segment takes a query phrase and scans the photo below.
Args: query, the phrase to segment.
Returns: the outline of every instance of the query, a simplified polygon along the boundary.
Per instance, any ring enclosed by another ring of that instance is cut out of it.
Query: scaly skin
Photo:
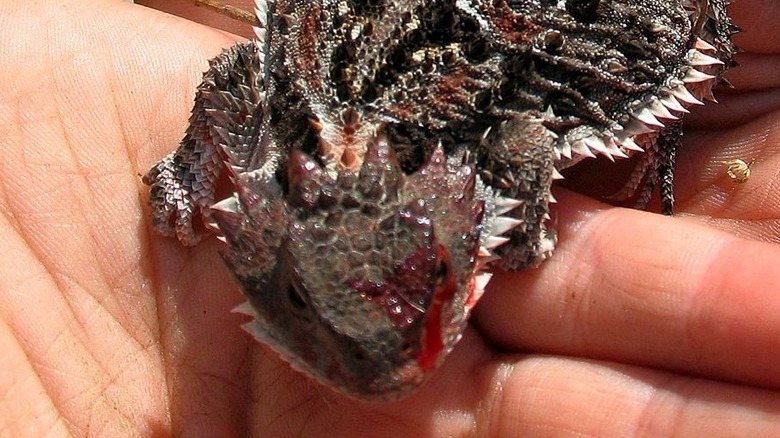
[[[493,267],[516,269],[537,265],[553,252],[556,234],[548,227],[551,184],[561,170],[597,153],[613,158],[645,151],[621,196],[644,204],[659,182],[665,212],[673,211],[672,175],[685,107],[708,98],[735,51],[723,0],[687,3],[676,0],[567,1],[445,1],[357,2],[297,0],[258,4],[258,41],[238,44],[213,60],[197,95],[190,126],[179,149],[153,167],[143,180],[150,185],[155,227],[189,245],[200,239],[194,223],[201,215],[228,245],[224,258],[250,301],[239,309],[256,319],[245,327],[303,372],[363,400],[398,398],[419,386],[442,361],[460,337]],[[234,195],[215,204],[215,187],[221,170],[228,169]]]
[[[385,139],[380,138],[369,147],[366,159],[357,175],[345,170],[332,179],[314,159],[294,150],[288,164],[290,186],[286,197],[278,185],[256,180],[253,174],[238,175],[239,195],[214,206],[213,216],[231,249],[224,259],[246,291],[250,305],[242,309],[256,319],[245,327],[259,339],[271,344],[298,368],[319,379],[366,398],[392,398],[418,386],[431,369],[435,369],[460,336],[467,322],[467,311],[475,301],[471,280],[475,269],[479,245],[479,229],[484,203],[474,198],[476,175],[472,165],[448,170],[442,149],[437,150],[430,163],[412,176],[403,175]],[[321,354],[326,344],[332,354]],[[279,248],[272,254],[266,248]]]

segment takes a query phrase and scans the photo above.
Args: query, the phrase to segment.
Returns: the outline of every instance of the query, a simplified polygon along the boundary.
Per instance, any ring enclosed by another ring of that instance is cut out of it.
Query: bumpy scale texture
[[[644,205],[659,185],[664,211],[671,214],[674,155],[681,143],[681,118],[690,106],[709,100],[724,71],[734,64],[731,36],[736,31],[725,11],[727,0],[280,0],[257,3],[257,40],[237,44],[212,60],[197,94],[190,124],[180,147],[146,174],[155,228],[189,245],[199,241],[202,219],[227,245],[223,256],[249,301],[237,309],[254,319],[244,327],[301,371],[354,397],[379,401],[400,397],[420,386],[458,341],[494,267],[517,269],[537,265],[554,251],[555,234],[548,224],[551,185],[559,170],[600,153],[612,159],[640,153],[637,168],[618,197]],[[235,191],[228,199],[215,200],[215,186],[221,173],[228,176]]]

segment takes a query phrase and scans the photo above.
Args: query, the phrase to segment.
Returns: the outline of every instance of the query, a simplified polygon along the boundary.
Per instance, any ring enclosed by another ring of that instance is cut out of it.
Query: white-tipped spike
[[[552,119],[556,117],[553,109],[551,105],[548,105],[542,115],[545,117],[549,119]]]
[[[493,252],[487,249],[483,246],[480,251],[483,249],[489,253],[485,256],[480,255],[477,259],[476,263],[476,267],[477,271],[481,271],[486,269],[489,264],[494,261],[501,258]]]
[[[679,102],[672,94],[667,94],[660,98],[660,102],[665,106],[671,110],[682,113],[689,113],[689,111],[679,103]]]
[[[492,250],[505,243],[511,239],[505,237],[495,236],[490,236],[485,240],[484,247],[490,250]]]
[[[552,172],[552,176],[551,176],[553,180],[560,180],[564,179],[563,175],[554,167],[553,166]]]
[[[595,156],[591,150],[587,145],[584,140],[580,139],[575,141],[571,143],[571,149],[573,154],[575,154],[593,158],[595,158]]]
[[[571,145],[569,142],[565,140],[560,145],[560,154],[564,157],[568,159],[572,159],[572,150]]]
[[[702,39],[698,37],[694,45],[694,49],[702,50],[710,52],[715,52],[716,48],[709,43]]]
[[[487,138],[490,133],[492,129],[492,126],[490,126],[486,128],[482,134],[482,140],[488,139]]]
[[[480,246],[478,253],[478,257],[481,259],[483,258],[487,258],[493,256],[493,253],[489,250],[483,246]]]
[[[266,0],[255,0],[255,13],[257,17],[261,24],[264,24],[267,17],[267,4]]]
[[[695,83],[707,81],[715,78],[715,76],[701,72],[694,68],[689,68],[686,72],[683,78],[684,83]]]
[[[690,105],[703,105],[703,103],[690,93],[686,87],[682,86],[679,86],[674,88],[670,91],[672,95],[678,99],[678,100]]]
[[[718,102],[713,93],[713,91],[711,87],[703,86],[705,87],[700,87],[699,94],[698,92],[696,96],[701,100],[708,100],[714,103],[718,103]]]
[[[476,275],[474,279],[475,284],[475,288],[480,291],[484,291],[492,277],[492,273],[484,272]]]
[[[643,107],[640,109],[633,112],[632,116],[638,120],[649,126],[660,128],[664,127],[663,123],[658,120],[653,113],[648,107]]]
[[[492,276],[491,274],[487,273],[480,273],[475,276],[474,279],[473,287],[467,301],[464,304],[464,309],[466,313],[470,312],[473,308],[479,301],[483,295],[486,287]]]
[[[498,217],[508,212],[521,205],[522,201],[515,199],[507,197],[500,197],[502,196],[496,198],[495,203],[495,213]]]
[[[633,151],[640,152],[644,152],[644,149],[639,146],[631,137],[622,137],[616,139],[622,148]]]
[[[678,117],[671,113],[663,103],[658,99],[654,99],[650,102],[649,107],[650,109],[656,117],[657,117],[669,120],[678,120]]]
[[[258,41],[258,42],[262,43],[266,41],[266,29],[258,26],[254,26],[253,29],[255,34]]]
[[[722,65],[724,64],[721,60],[711,56],[705,54],[699,51],[694,49],[690,55],[690,64],[693,66],[701,66]]]
[[[599,137],[599,140],[604,144],[606,151],[605,155],[611,160],[614,160],[615,157],[620,158],[627,158],[626,153],[617,146],[614,140],[610,135],[605,137]]]
[[[658,127],[652,127],[641,121],[636,119],[631,119],[624,127],[624,134],[633,136],[656,132]]]
[[[237,198],[235,195],[229,197],[214,204],[210,208],[214,210],[222,211],[228,213],[238,213],[238,205]]]
[[[268,343],[273,341],[268,335],[265,329],[256,321],[252,321],[241,325],[242,329],[251,335],[257,340],[263,343]],[[293,366],[295,365],[291,363]]]
[[[505,233],[511,230],[517,226],[523,223],[523,221],[516,219],[508,217],[500,217],[495,218],[492,223],[490,227],[489,234],[491,236],[497,236]]]
[[[228,244],[227,239],[224,235],[218,234],[217,233],[216,237],[218,240],[225,244]],[[210,224],[213,228],[218,229],[220,228],[214,223],[215,224]]]
[[[601,138],[594,135],[590,136],[585,138],[584,141],[587,146],[593,151],[600,153],[609,157],[612,157],[608,150],[607,146]]]
[[[607,144],[610,153],[612,157],[623,158],[628,158],[628,156],[624,150],[619,147],[618,146],[611,138],[610,140]]]
[[[557,203],[557,200],[552,193],[549,193],[548,198],[548,203],[552,204]]]
[[[257,317],[257,313],[248,301],[245,301],[232,309],[231,312],[245,315],[250,316],[255,318]]]

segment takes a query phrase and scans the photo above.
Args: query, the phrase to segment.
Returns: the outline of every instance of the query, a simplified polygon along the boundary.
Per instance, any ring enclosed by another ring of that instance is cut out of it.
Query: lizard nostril
[[[436,284],[439,285],[446,283],[449,276],[449,268],[448,263],[442,261],[437,265],[435,273]]]
[[[305,309],[307,306],[307,304],[297,289],[293,284],[288,287],[288,298],[291,304],[296,308],[301,309]]]
[[[353,359],[354,359],[358,362],[362,362],[366,360],[366,356],[365,355],[362,351],[358,350],[355,350],[353,353]]]
[[[409,357],[414,354],[415,350],[415,346],[409,341],[405,341],[402,347],[402,352],[405,357]]]

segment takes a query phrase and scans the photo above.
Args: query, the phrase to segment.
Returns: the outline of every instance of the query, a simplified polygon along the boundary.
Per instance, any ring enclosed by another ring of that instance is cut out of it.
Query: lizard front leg
[[[531,266],[536,266],[551,255],[556,243],[555,231],[547,228],[547,222],[550,218],[549,205],[552,199],[551,186],[556,174],[555,165],[555,145],[558,136],[542,124],[541,119],[526,113],[504,122],[493,128],[488,132],[480,149],[480,166],[483,180],[498,190],[502,196],[520,201],[519,205],[504,215],[521,221],[508,233],[509,241],[497,247],[495,251],[501,258],[498,262],[502,268],[516,270]]]
[[[153,211],[153,224],[158,231],[167,236],[174,236],[184,245],[194,245],[204,234],[193,225],[197,217],[207,216],[209,207],[214,203],[216,184],[223,167],[228,166],[238,173],[246,168],[259,138],[264,94],[262,56],[255,42],[238,43],[210,61],[210,67],[204,74],[202,82],[198,88],[188,127],[178,149],[153,166],[143,178],[144,183],[151,186],[149,203]]]

